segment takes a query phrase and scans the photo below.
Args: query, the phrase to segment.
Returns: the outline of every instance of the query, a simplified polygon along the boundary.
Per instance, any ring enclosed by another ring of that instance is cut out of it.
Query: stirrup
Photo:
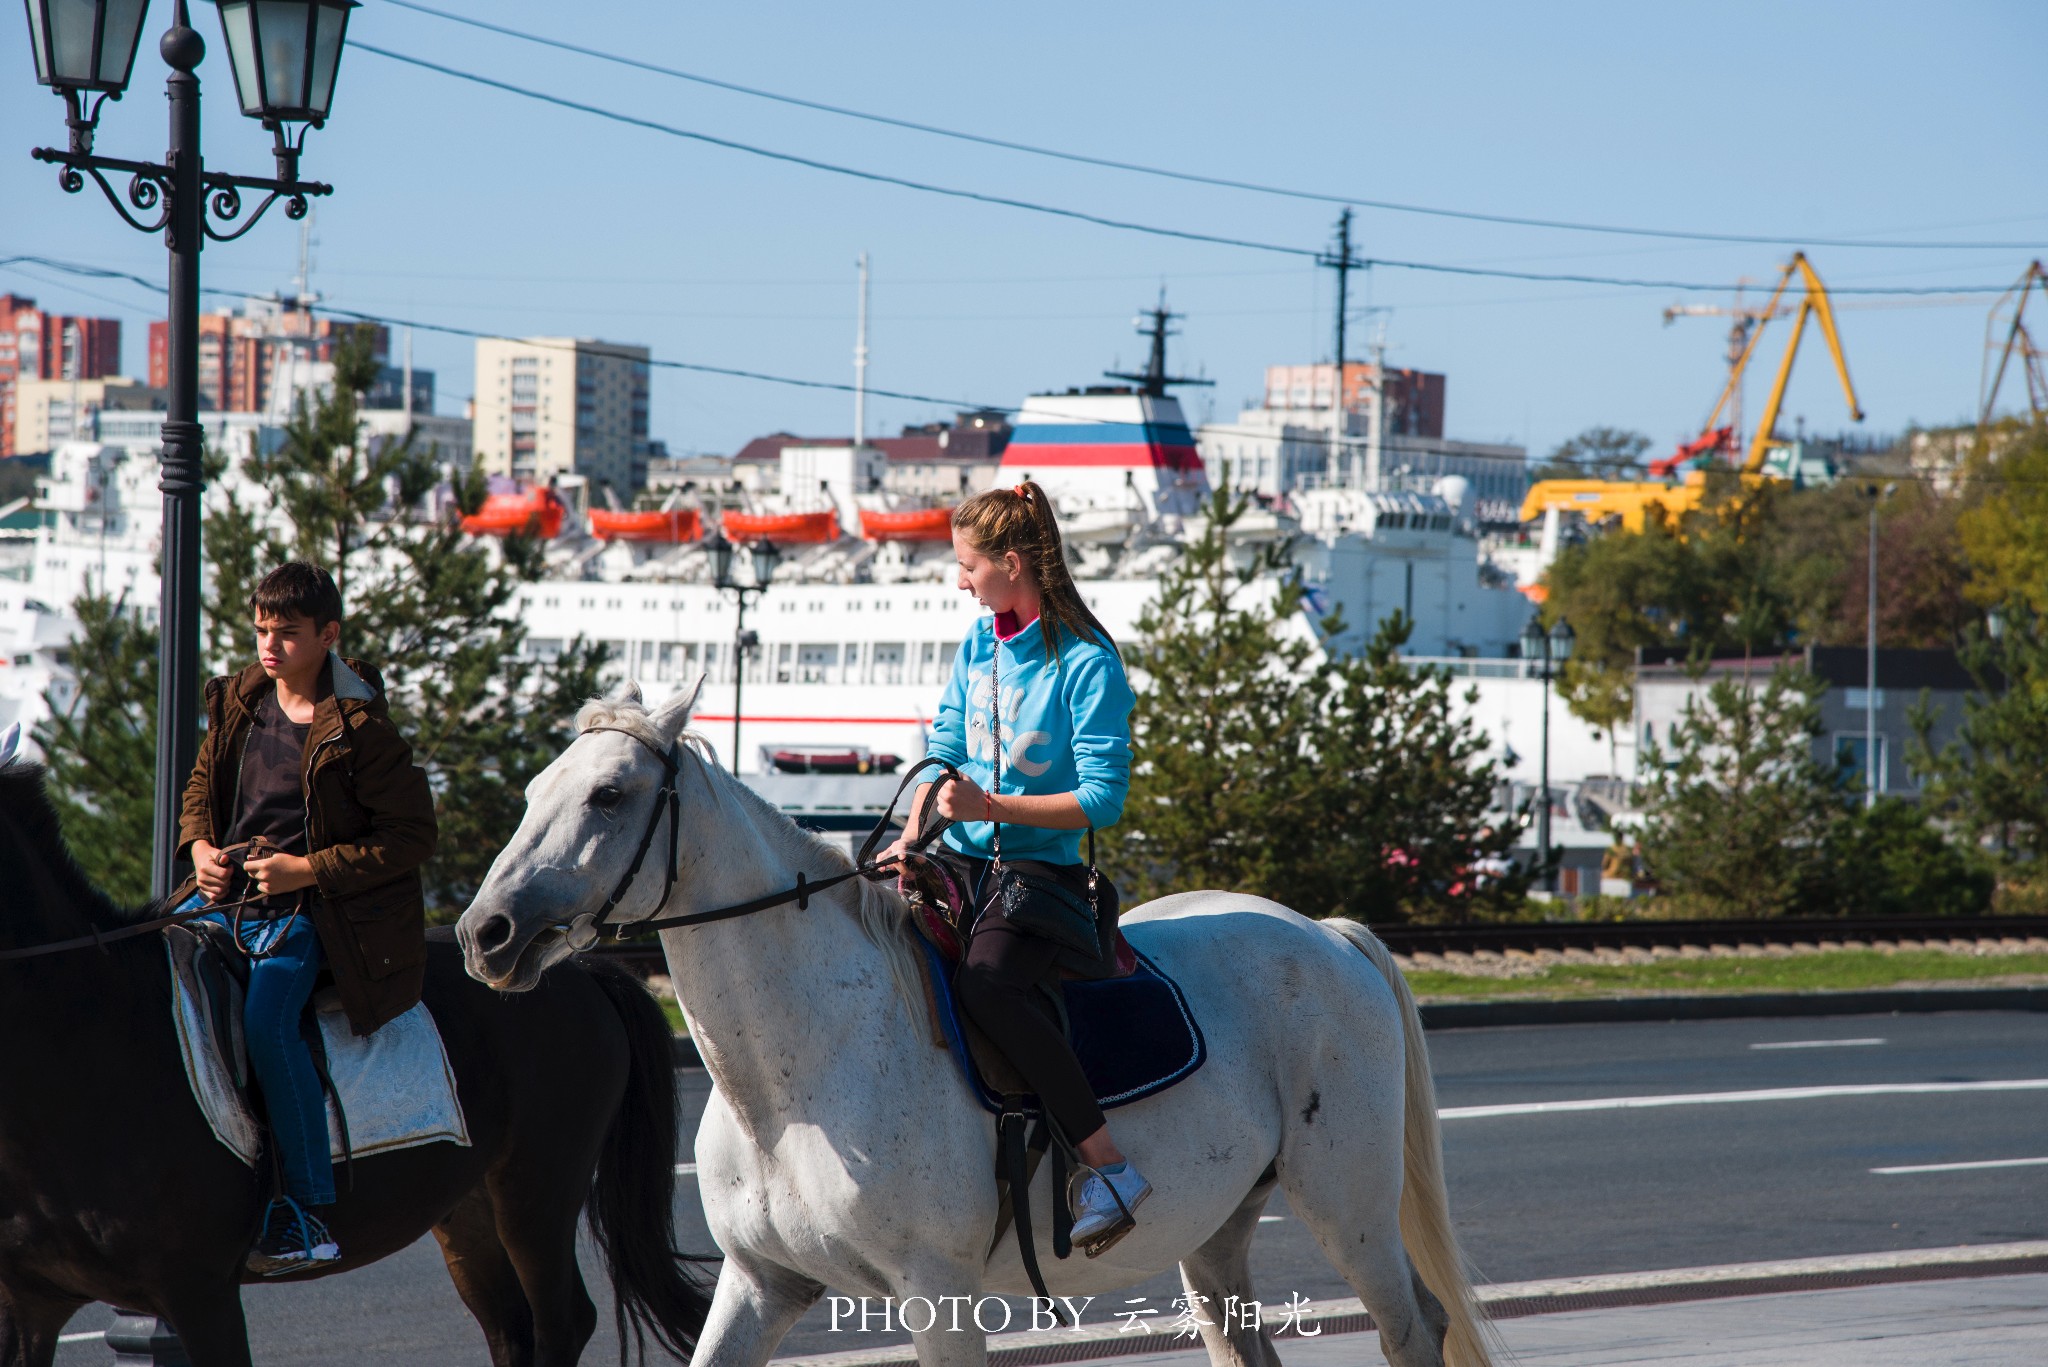
[[[1076,1156],[1076,1172],[1071,1179],[1068,1195],[1068,1210],[1072,1213],[1090,1175],[1101,1183],[1118,1209],[1118,1218],[1100,1231],[1084,1240],[1077,1239],[1074,1244],[1090,1259],[1101,1256],[1135,1229],[1136,1221],[1132,1206],[1127,1204],[1111,1178],[1093,1166],[1082,1163]],[[1141,1202],[1150,1190],[1149,1181],[1138,1198]]]

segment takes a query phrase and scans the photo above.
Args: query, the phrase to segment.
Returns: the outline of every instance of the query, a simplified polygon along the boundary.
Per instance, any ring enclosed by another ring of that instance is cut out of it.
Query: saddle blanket
[[[1206,1061],[1206,1043],[1180,988],[1140,952],[1135,971],[1125,977],[1103,980],[1067,980],[1063,985],[1069,1038],[1101,1109],[1108,1110],[1157,1094],[1194,1073]],[[968,1023],[963,1020],[952,988],[950,967],[931,942],[919,937],[931,986],[935,1014],[949,1046],[980,1103],[991,1113],[1002,1113],[1002,1092],[990,1084],[968,1042]],[[1026,1093],[1022,1103],[1028,1115],[1040,1110],[1037,1097]]]
[[[335,1159],[368,1156],[443,1140],[466,1146],[471,1143],[452,1070],[432,1015],[423,1002],[366,1037],[354,1035],[332,988],[314,995],[313,1004],[330,1077],[346,1120],[346,1142],[333,1095],[328,1098],[330,1152]],[[217,1139],[253,1168],[262,1149],[261,1131],[239,1079],[250,1076],[241,1032],[239,992],[229,1008],[210,999],[221,990],[218,979],[195,970],[192,935],[174,932],[164,936],[173,979],[172,1012],[189,1086]]]

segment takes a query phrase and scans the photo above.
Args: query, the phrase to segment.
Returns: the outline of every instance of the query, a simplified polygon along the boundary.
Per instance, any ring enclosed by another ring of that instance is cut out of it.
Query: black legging
[[[1036,985],[1047,975],[1060,948],[1053,941],[1015,929],[998,917],[988,916],[977,927],[955,980],[957,996],[968,1018],[983,1031],[1023,1077],[1071,1142],[1080,1143],[1101,1128],[1105,1120],[1078,1060],[1048,1010]]]

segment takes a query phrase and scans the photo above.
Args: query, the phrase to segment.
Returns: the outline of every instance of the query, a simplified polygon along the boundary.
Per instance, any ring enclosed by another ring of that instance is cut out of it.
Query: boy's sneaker
[[[1151,1184],[1127,1162],[1084,1172],[1078,1194],[1072,1202],[1074,1222],[1071,1232],[1072,1241],[1091,1257],[1100,1255],[1135,1227],[1134,1211],[1152,1192]]]
[[[341,1252],[322,1222],[290,1197],[278,1197],[267,1208],[262,1231],[246,1258],[246,1268],[257,1275],[274,1276],[300,1271],[317,1264],[338,1261]]]

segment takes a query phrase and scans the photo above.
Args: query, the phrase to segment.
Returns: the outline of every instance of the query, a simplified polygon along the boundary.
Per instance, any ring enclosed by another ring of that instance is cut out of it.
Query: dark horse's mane
[[[16,761],[0,767],[0,887],[21,889],[35,886],[31,863],[57,884],[69,905],[86,913],[97,925],[122,924],[145,919],[157,911],[155,901],[136,908],[122,908],[92,883],[79,866],[63,836],[59,813],[47,790],[44,766]]]

